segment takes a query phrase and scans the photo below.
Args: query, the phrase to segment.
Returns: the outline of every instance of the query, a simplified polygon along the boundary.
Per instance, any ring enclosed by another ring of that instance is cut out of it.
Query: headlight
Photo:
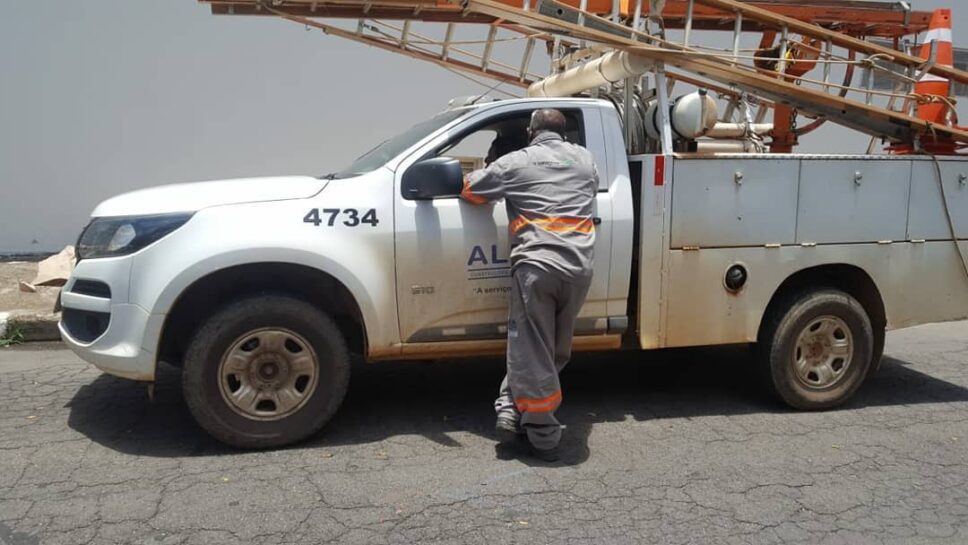
[[[76,253],[78,260],[83,259],[107,257],[126,255],[137,251],[159,240],[184,224],[191,218],[192,214],[187,213],[146,216],[96,218],[89,223],[82,233],[78,242]]]

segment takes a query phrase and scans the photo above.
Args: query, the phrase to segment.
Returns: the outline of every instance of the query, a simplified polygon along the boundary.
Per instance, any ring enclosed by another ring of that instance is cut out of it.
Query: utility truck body
[[[575,350],[641,349],[751,343],[769,388],[792,406],[808,409],[828,408],[846,401],[879,362],[886,329],[968,317],[968,278],[961,253],[968,253],[968,163],[958,157],[678,153],[627,156],[620,115],[608,101],[577,98],[498,101],[448,110],[379,145],[344,171],[323,177],[269,178],[168,186],[122,195],[99,205],[78,244],[79,262],[63,291],[62,338],[77,354],[110,374],[153,382],[160,360],[184,367],[185,400],[203,427],[223,441],[245,447],[274,446],[298,440],[320,429],[340,405],[349,377],[349,353],[369,360],[428,359],[503,353],[510,279],[507,218],[503,202],[477,206],[460,200],[461,171],[480,165],[494,134],[522,128],[536,108],[557,108],[567,115],[568,138],[593,152],[600,174],[593,283],[577,324]]]

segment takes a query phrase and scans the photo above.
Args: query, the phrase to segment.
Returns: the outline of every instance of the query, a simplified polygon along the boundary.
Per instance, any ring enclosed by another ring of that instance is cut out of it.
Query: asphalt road
[[[270,452],[239,452],[219,446],[194,425],[181,398],[177,371],[165,367],[152,405],[143,386],[105,375],[55,345],[0,350],[0,544],[144,543],[149,544],[289,543],[618,544],[872,543],[968,544],[968,322],[921,327],[889,334],[885,366],[846,408],[823,413],[793,413],[762,397],[750,379],[742,350],[697,350],[584,357],[565,370],[562,420],[567,423],[564,461],[552,465],[516,458],[493,444],[490,402],[502,370],[500,360],[358,366],[342,411],[318,437],[298,447]]]

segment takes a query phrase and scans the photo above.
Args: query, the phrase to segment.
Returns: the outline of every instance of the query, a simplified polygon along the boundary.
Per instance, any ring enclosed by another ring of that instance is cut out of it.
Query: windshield
[[[419,141],[445,125],[467,113],[469,110],[462,109],[443,112],[430,119],[417,124],[400,134],[383,142],[357,159],[346,168],[334,174],[325,176],[332,179],[347,178],[356,176],[370,172],[382,166],[391,159]]]

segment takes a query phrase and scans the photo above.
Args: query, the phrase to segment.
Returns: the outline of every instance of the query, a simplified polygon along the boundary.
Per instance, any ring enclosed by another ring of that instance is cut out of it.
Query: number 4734
[[[350,227],[356,227],[362,224],[368,224],[373,227],[377,226],[379,222],[375,209],[370,209],[361,215],[359,210],[354,208],[347,208],[343,209],[335,208],[329,208],[323,209],[313,208],[303,217],[303,222],[310,223],[318,227],[325,221],[327,226],[333,226],[341,214],[344,219],[340,222],[344,225]],[[323,216],[328,216],[325,220],[320,216],[321,212]]]

